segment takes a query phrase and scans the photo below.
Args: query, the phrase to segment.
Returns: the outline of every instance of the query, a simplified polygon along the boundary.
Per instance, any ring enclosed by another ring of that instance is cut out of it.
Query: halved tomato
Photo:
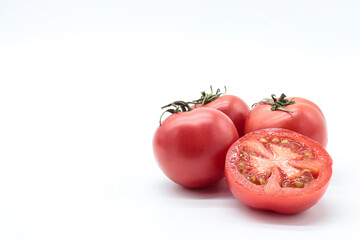
[[[241,202],[253,208],[276,211],[280,213],[289,214],[297,213],[305,210],[311,207],[320,200],[327,188],[332,174],[332,159],[322,145],[315,141],[303,135],[290,130],[273,128],[269,128],[252,132],[247,134],[235,142],[230,148],[227,154],[225,166],[225,176],[229,187],[234,196]]]

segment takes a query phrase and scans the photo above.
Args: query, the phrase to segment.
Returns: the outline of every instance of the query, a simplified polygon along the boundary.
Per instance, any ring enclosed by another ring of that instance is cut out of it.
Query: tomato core
[[[290,187],[295,188],[302,188],[307,184],[316,178],[316,173],[319,170],[311,166],[311,161],[315,159],[316,155],[312,150],[293,140],[286,138],[267,137],[255,139],[238,150],[238,158],[237,167],[239,172],[250,182],[257,185],[266,185],[273,172],[274,168],[278,168],[280,173],[279,184],[282,188]],[[298,162],[297,166],[293,166],[294,161]]]

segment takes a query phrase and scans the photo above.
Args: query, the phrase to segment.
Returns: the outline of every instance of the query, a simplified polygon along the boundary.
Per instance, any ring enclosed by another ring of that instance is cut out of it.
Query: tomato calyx
[[[286,99],[286,96],[283,92],[280,97],[277,99],[275,94],[273,94],[272,93],[271,98],[265,98],[262,100],[252,105],[252,108],[261,103],[263,103],[268,104],[272,106],[271,109],[273,111],[279,110],[291,113],[293,113],[293,112],[284,108],[287,106],[295,103],[295,100],[293,99],[290,100]]]
[[[212,87],[211,85],[210,88],[211,92],[209,93],[207,93],[204,91],[201,92],[201,97],[198,99],[193,101],[194,104],[196,104],[200,105],[200,107],[215,100],[221,96],[226,94],[227,90],[226,86],[224,86],[225,91],[222,93],[219,88],[216,91],[214,95]]]
[[[162,109],[169,108],[162,113],[160,117],[159,124],[161,126],[163,114],[168,113],[173,114],[181,112],[187,112],[193,110],[193,107],[197,108],[202,106],[215,100],[226,93],[227,89],[224,85],[225,91],[224,93],[220,92],[220,89],[217,89],[215,93],[213,91],[212,86],[210,86],[211,93],[207,93],[204,91],[201,92],[201,97],[198,99],[191,101],[175,101],[160,108]]]
[[[187,112],[192,110],[192,107],[189,105],[193,102],[177,101],[175,101],[162,107],[160,109],[170,108],[168,109],[163,112],[160,117],[159,124],[161,127],[162,119],[163,115],[168,112],[168,113],[173,114],[181,112]],[[171,108],[168,107],[173,107]]]

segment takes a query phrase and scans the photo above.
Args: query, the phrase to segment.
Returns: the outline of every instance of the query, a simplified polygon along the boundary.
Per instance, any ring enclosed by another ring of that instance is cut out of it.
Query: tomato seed
[[[288,144],[290,142],[286,139],[285,139],[281,141],[281,143],[286,144]]]
[[[274,138],[273,137],[272,142],[276,143],[280,142],[279,138]]]
[[[296,181],[295,183],[294,181],[294,186],[298,188],[303,188],[304,187],[304,183],[300,181]]]
[[[260,185],[264,185],[266,182],[267,181],[263,178],[260,178],[259,181]]]
[[[252,176],[250,179],[251,182],[256,183],[257,181],[257,177],[256,176]]]
[[[282,183],[282,187],[288,187],[289,186],[289,182],[285,181],[283,182]]]
[[[261,138],[260,141],[262,143],[267,143],[267,140],[263,138]]]

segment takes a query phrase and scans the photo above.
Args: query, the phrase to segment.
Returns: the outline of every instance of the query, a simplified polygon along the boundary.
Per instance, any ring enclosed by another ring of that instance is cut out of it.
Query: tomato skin
[[[316,204],[321,198],[324,194],[328,186],[328,183],[326,184],[320,189],[309,195],[305,195],[296,197],[283,197],[272,195],[268,195],[265,199],[263,194],[258,193],[250,192],[245,188],[239,188],[239,184],[232,178],[226,172],[225,176],[227,180],[227,183],[233,194],[239,201],[248,206],[256,209],[263,210],[268,210],[284,214],[294,214],[302,212],[310,208]]]
[[[171,115],[159,126],[154,135],[153,142],[153,148],[155,157],[159,166],[166,176],[179,185],[190,188],[198,188],[207,186],[212,184],[224,177],[224,164],[227,151],[231,144],[239,138],[235,127],[232,121],[224,114],[217,110],[209,108],[200,108],[187,112],[182,112]]]
[[[328,140],[326,120],[320,108],[312,102],[306,99],[298,97],[294,97],[295,103],[284,107],[294,113],[285,112],[280,110],[272,111],[270,104],[261,103],[254,107],[249,113],[246,119],[245,126],[245,134],[257,130],[267,128],[285,128],[300,133],[313,139],[320,143],[325,148]],[[288,99],[293,99],[292,97],[288,97]]]
[[[225,177],[230,190],[239,201],[248,206],[256,209],[269,210],[285,214],[294,214],[304,211],[308,209],[318,202],[325,192],[329,184],[332,173],[332,159],[323,147],[317,142],[303,135],[289,130],[272,128],[254,131],[237,140],[229,149],[226,159],[225,168]],[[236,166],[236,156],[237,150],[256,137],[270,135],[280,138],[283,137],[289,138],[302,143],[309,147],[316,153],[317,159],[313,161],[318,161],[319,171],[316,179],[303,188],[283,188],[279,186],[277,180],[281,174],[279,169],[274,168],[274,177],[269,181],[268,185],[263,186],[254,184],[248,181],[238,170]]]
[[[244,135],[245,120],[250,110],[248,106],[243,100],[236,96],[232,95],[224,95],[220,97],[211,102],[204,105],[203,107],[207,107],[216,109],[226,114],[233,122],[237,130],[240,137]]]

